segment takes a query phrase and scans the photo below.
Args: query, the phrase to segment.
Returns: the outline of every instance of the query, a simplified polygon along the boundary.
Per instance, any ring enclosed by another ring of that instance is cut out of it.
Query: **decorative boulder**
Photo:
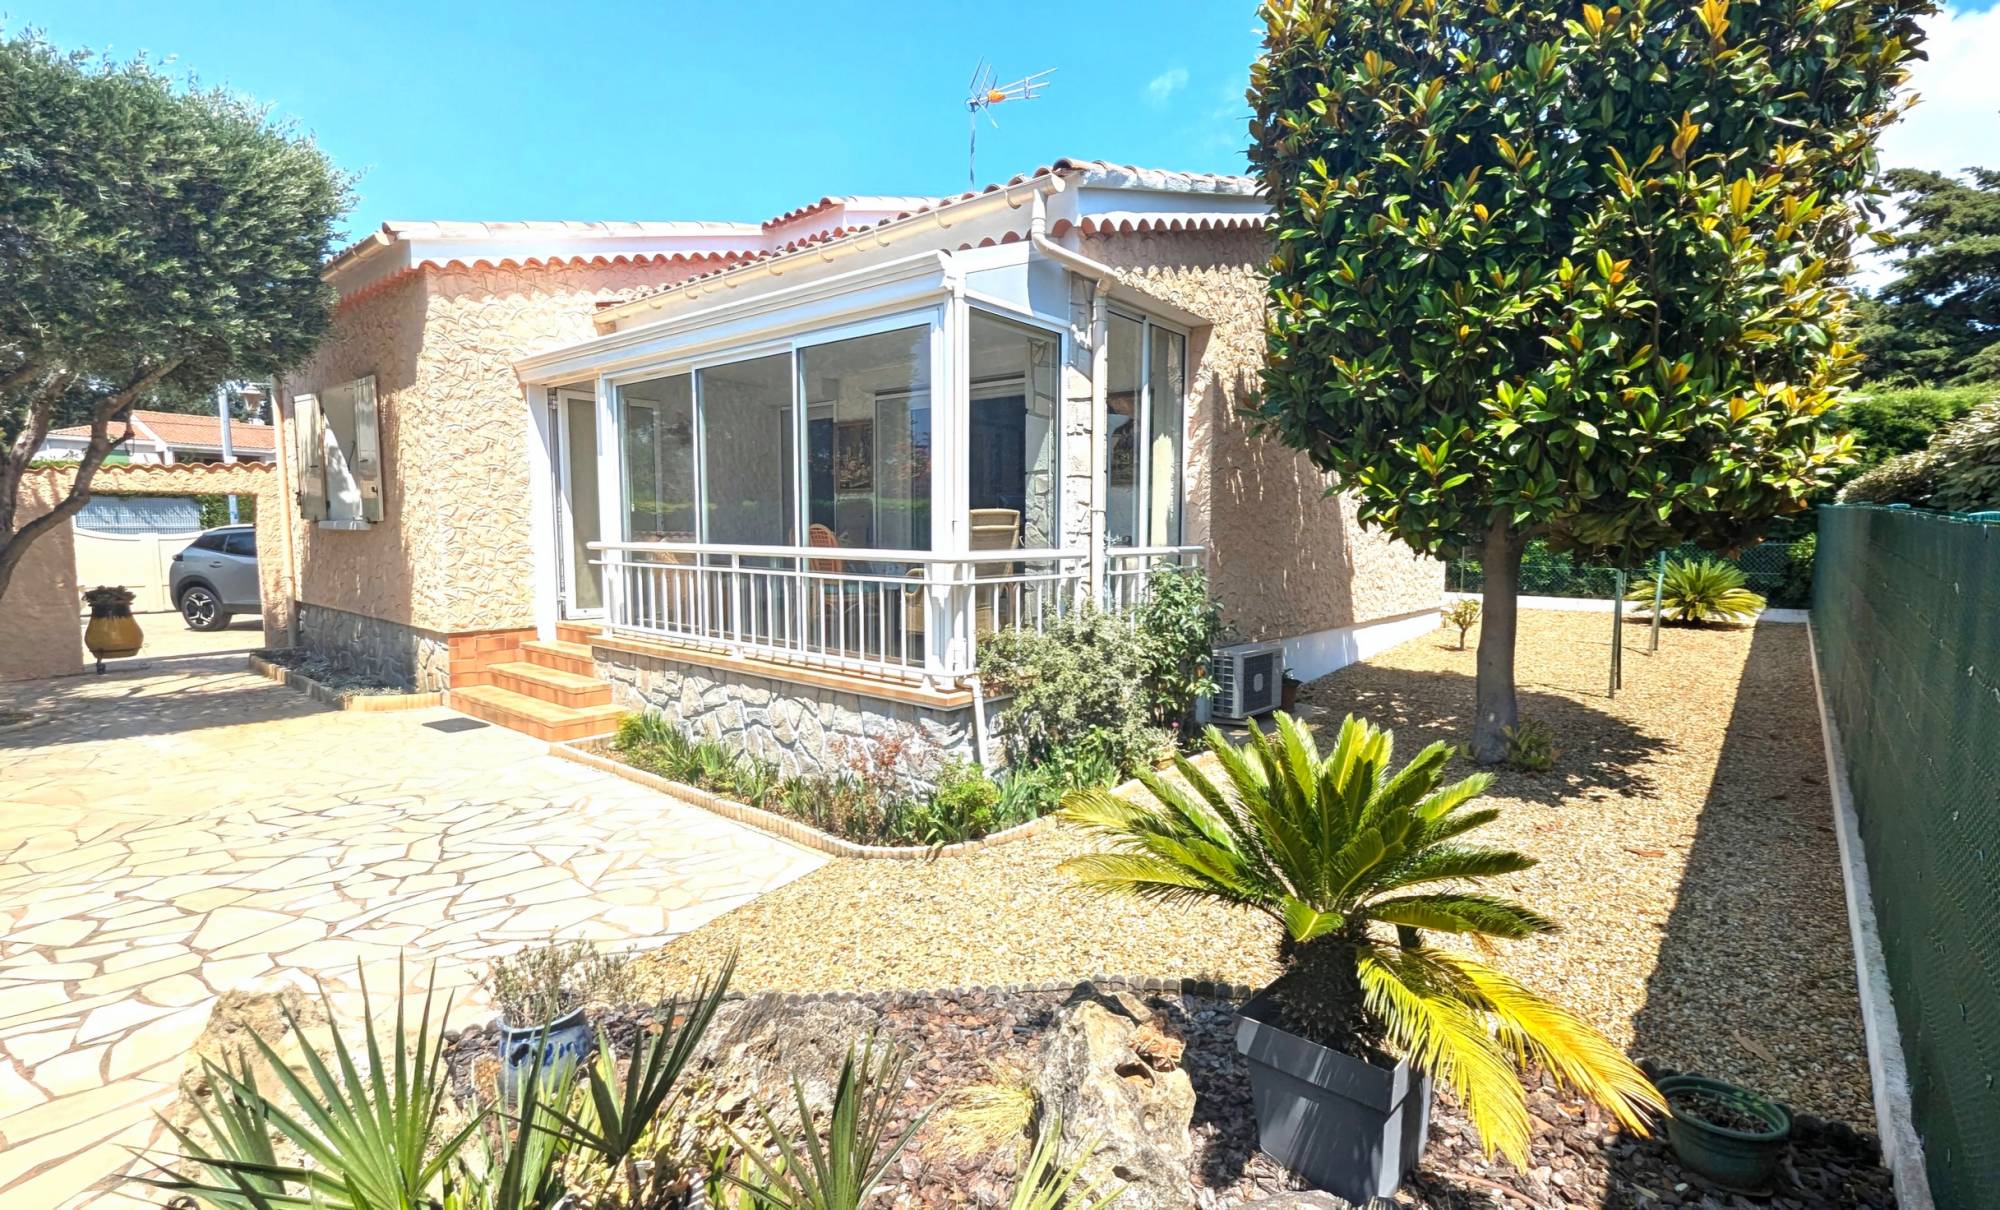
[[[714,1140],[717,1128],[728,1125],[754,1139],[762,1133],[759,1109],[769,1110],[780,1126],[791,1126],[798,1118],[792,1080],[799,1080],[808,1107],[816,1117],[830,1109],[840,1068],[850,1048],[858,1048],[881,1028],[881,1016],[875,1009],[854,1001],[824,1000],[790,1003],[775,995],[723,1005],[704,1039],[684,1083],[693,1091],[685,1121],[697,1136]]]
[[[1139,999],[1123,992],[1085,992],[1061,1009],[1035,1071],[1035,1089],[1042,1112],[1060,1114],[1064,1147],[1074,1148],[1093,1141],[1093,1153],[1082,1169],[1083,1178],[1106,1190],[1123,1185],[1117,1210],[1184,1210],[1196,1204],[1188,1173],[1193,1147],[1190,1129],[1196,1099],[1188,1074],[1178,1066],[1181,1045],[1173,1030]]]

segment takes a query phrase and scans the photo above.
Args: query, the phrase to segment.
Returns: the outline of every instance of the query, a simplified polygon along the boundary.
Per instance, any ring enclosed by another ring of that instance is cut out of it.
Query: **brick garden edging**
[[[788,841],[832,856],[861,859],[915,861],[962,854],[1028,837],[1050,825],[1054,817],[1047,815],[975,840],[940,846],[904,846],[864,845],[829,834],[802,821],[712,794],[696,787],[665,778],[569,742],[551,744],[552,754],[620,777]]]
[[[362,693],[351,690],[338,690],[295,671],[273,663],[253,654],[248,657],[249,671],[303,693],[314,700],[333,709],[366,712],[387,712],[417,709],[443,705],[443,692],[381,693]]]

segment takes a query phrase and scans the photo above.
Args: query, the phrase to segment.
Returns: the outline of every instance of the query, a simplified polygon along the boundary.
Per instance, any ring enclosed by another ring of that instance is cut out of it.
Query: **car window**
[[[224,549],[225,534],[221,532],[210,532],[201,535],[191,543],[191,548],[200,550],[219,551]]]
[[[253,530],[228,533],[224,549],[227,554],[252,557],[256,555],[255,535]]]

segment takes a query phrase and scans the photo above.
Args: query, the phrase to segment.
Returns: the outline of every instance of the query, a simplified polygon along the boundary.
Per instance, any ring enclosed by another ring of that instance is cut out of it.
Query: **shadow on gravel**
[[[1521,717],[1551,729],[1561,753],[1554,769],[1536,775],[1497,770],[1494,793],[1555,806],[1576,795],[1644,794],[1656,788],[1641,766],[1667,748],[1668,743],[1601,709],[1557,694],[1522,688],[1517,692]],[[1363,663],[1352,665],[1304,688],[1300,714],[1328,744],[1344,715],[1353,713],[1395,731],[1398,760],[1406,760],[1435,740],[1459,745],[1469,739],[1474,717],[1474,677],[1450,671],[1415,671]],[[1467,762],[1455,762],[1447,776],[1464,776],[1471,768]]]

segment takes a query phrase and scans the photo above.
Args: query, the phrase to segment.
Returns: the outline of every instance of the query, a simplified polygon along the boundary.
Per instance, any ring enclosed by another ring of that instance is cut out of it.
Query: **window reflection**
[[[799,385],[807,410],[808,545],[918,550],[930,549],[930,489],[931,421],[928,326],[918,326],[805,348],[799,352]]]
[[[1059,340],[1052,334],[973,311],[969,330],[971,407],[968,450],[971,549],[1051,548],[1058,545],[1057,482],[1058,417],[1057,396]]]

